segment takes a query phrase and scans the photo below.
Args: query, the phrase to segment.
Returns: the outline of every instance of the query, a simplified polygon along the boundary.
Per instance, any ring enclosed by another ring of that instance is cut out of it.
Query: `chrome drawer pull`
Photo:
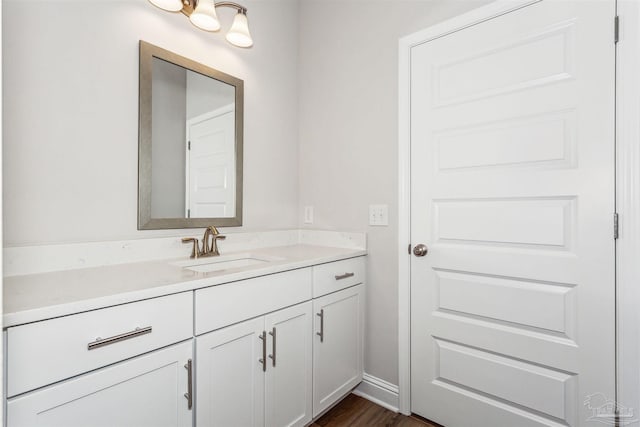
[[[341,280],[352,277],[356,274],[352,272],[351,273],[347,273],[340,275],[333,276],[335,277],[335,280]]]
[[[276,368],[276,327],[273,327],[271,332],[268,334],[272,336],[272,354],[268,357],[272,359],[272,366]]]
[[[193,406],[193,372],[192,359],[188,359],[187,363],[183,366],[187,369],[188,381],[188,386],[187,384],[188,389],[187,393],[184,394],[184,396],[187,400],[188,410],[191,410]]]
[[[262,364],[262,368],[263,372],[266,372],[267,366],[267,362],[266,358],[267,358],[266,354],[267,352],[266,348],[267,344],[266,339],[267,341],[266,335],[266,331],[263,331],[261,335],[259,335],[258,339],[262,340],[262,358],[258,360],[260,361],[258,362]]]
[[[112,344],[133,338],[151,333],[152,331],[152,326],[141,328],[136,328],[135,330],[114,336],[105,339],[97,338],[96,341],[92,342],[87,345],[89,351]]]
[[[317,316],[320,317],[320,332],[316,332],[316,336],[317,334],[320,338],[320,340],[321,344],[324,340],[324,310],[322,309],[321,308],[320,313],[316,313]]]

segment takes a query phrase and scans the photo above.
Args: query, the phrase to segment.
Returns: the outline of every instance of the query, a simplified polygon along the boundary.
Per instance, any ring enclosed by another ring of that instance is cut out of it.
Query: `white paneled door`
[[[229,106],[188,120],[186,126],[187,130],[186,205],[185,216],[192,218],[216,218],[235,216],[235,208],[236,173],[235,166],[235,115],[233,106]]]
[[[544,0],[411,48],[411,238],[414,246],[421,243],[429,249],[425,256],[411,256],[411,411],[449,427],[484,426],[585,426],[611,423],[615,396],[615,287],[613,219],[614,208],[614,1]]]

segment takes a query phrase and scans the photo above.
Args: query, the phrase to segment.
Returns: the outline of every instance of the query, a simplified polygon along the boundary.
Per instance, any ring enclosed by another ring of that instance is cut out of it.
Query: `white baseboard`
[[[399,401],[398,386],[373,376],[366,373],[363,376],[363,380],[353,392],[355,394],[373,402],[385,408],[395,412],[398,412]]]

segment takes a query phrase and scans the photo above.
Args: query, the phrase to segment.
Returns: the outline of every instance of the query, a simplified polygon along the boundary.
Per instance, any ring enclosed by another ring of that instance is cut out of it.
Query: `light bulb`
[[[193,12],[189,18],[194,25],[199,28],[206,31],[216,31],[220,29],[220,23],[216,13],[214,0],[199,0]]]
[[[177,12],[183,9],[183,5],[181,0],[149,0],[150,3],[157,7],[168,11]]]
[[[231,28],[227,34],[226,39],[232,44],[239,47],[249,47],[253,45],[253,41],[249,32],[248,23],[247,17],[243,11],[239,11],[235,17]]]

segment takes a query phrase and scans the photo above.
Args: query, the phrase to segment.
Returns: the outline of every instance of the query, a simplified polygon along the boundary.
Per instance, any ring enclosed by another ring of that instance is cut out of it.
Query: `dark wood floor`
[[[345,399],[316,421],[309,427],[331,427],[354,426],[377,426],[400,427],[440,427],[435,424],[431,424],[423,420],[414,417],[410,417],[395,413],[384,408],[354,394],[350,394]]]

